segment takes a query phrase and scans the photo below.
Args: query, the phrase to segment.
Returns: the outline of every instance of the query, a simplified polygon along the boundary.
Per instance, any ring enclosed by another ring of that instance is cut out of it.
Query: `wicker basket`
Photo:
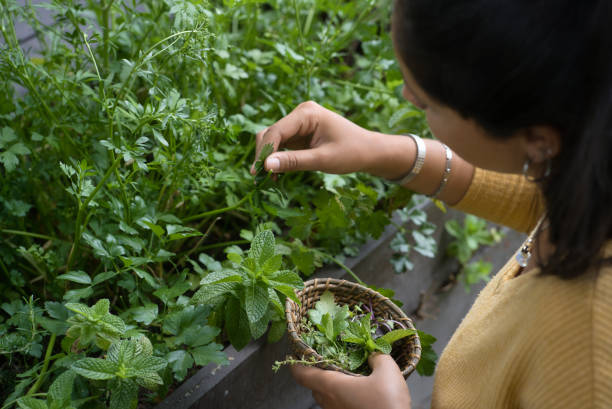
[[[399,307],[386,297],[371,289],[358,284],[343,280],[329,278],[327,279],[316,279],[305,282],[304,288],[296,294],[303,305],[299,306],[288,297],[286,303],[286,314],[289,337],[292,348],[292,352],[294,356],[307,359],[313,357],[317,360],[323,359],[315,350],[304,343],[300,336],[301,322],[307,311],[314,308],[315,304],[326,290],[330,290],[334,294],[335,302],[340,305],[348,304],[350,306],[362,303],[367,305],[371,302],[372,307],[376,316],[401,321],[407,328],[415,329],[413,323]],[[420,340],[416,334],[396,341],[393,345],[391,354],[405,378],[414,370],[420,358],[421,352]],[[334,370],[355,376],[362,376],[331,364],[321,363],[316,365],[321,368]]]

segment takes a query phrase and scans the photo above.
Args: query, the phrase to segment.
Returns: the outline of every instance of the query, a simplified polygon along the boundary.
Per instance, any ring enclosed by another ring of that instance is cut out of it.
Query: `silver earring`
[[[551,174],[552,162],[551,153],[552,153],[550,149],[547,149],[545,154],[546,162],[546,167],[543,175],[539,177],[533,177],[528,174],[531,163],[531,160],[528,156],[523,166],[522,174],[528,181],[533,182],[540,182],[546,179]]]

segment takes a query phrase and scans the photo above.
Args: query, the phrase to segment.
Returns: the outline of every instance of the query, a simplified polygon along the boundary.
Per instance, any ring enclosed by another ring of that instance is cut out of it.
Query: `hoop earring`
[[[529,175],[528,173],[531,162],[529,156],[524,163],[522,173],[526,180],[537,183],[542,181],[546,179],[550,176],[552,167],[552,160],[549,154],[546,157],[546,167],[543,175],[539,177],[534,177]]]

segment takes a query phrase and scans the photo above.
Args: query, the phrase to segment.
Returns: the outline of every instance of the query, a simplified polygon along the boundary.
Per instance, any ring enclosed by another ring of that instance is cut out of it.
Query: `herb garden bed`
[[[288,338],[284,336],[278,343],[268,343],[263,340],[251,343],[239,352],[230,346],[226,350],[231,363],[227,366],[208,365],[189,378],[161,403],[155,409],[200,409],[209,408],[260,409],[285,409],[290,407],[296,409],[308,409],[312,402],[310,392],[296,384],[287,368],[283,367],[275,374],[270,367],[277,360],[282,360],[289,351]],[[345,264],[365,281],[379,287],[394,288],[395,297],[404,303],[402,309],[410,314],[418,308],[423,294],[432,288],[436,288],[457,270],[457,262],[440,254],[437,258],[414,257],[414,268],[409,274],[397,275],[388,261],[394,256],[389,244],[398,230],[394,227],[388,227],[380,239],[371,241],[363,246],[358,256],[348,259]],[[442,247],[449,238],[442,227],[447,220],[459,217],[460,213],[450,210],[444,215],[433,203],[427,202],[421,206],[428,216],[428,220],[438,227],[434,237]],[[353,279],[343,269],[326,267],[316,272],[311,278],[334,278]]]

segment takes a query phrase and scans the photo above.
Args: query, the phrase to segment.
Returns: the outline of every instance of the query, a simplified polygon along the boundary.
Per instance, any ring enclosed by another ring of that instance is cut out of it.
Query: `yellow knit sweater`
[[[612,408],[612,267],[605,267],[601,271],[568,281],[551,276],[543,276],[535,269],[516,276],[519,267],[513,256],[481,293],[453,336],[440,358],[436,371],[431,409],[491,409],[504,408],[539,409],[565,408],[569,409]],[[543,202],[535,186],[518,176],[501,174],[477,169],[469,190],[456,208],[526,232],[533,227],[543,210]],[[605,256],[612,256],[612,242],[604,250]]]

